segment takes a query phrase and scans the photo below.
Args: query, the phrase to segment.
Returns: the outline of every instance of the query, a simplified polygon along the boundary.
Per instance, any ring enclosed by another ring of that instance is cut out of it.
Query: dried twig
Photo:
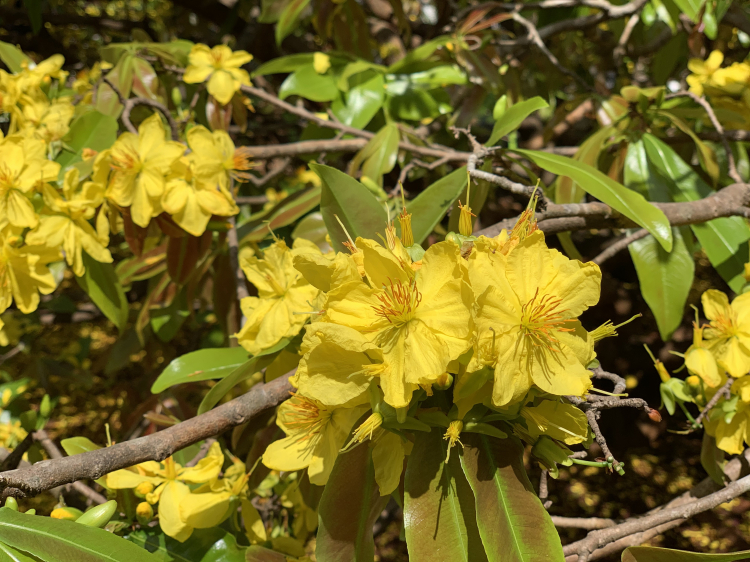
[[[617,522],[611,519],[594,517],[587,518],[565,517],[552,515],[551,518],[554,525],[561,528],[577,528],[587,530],[593,530],[602,529],[615,526]]]
[[[728,398],[730,395],[730,389],[735,379],[731,377],[728,377],[726,383],[719,389],[717,391],[707,403],[695,419],[693,425],[697,427],[700,425],[705,417],[716,404],[724,397]]]
[[[123,107],[123,111],[120,118],[127,129],[130,133],[138,134],[138,131],[130,119],[130,114],[133,108],[139,105],[145,105],[153,108],[159,111],[165,118],[170,128],[171,136],[172,140],[179,140],[179,127],[168,108],[162,104],[156,101],[141,97],[131,98],[125,98],[123,94],[115,84],[110,81],[108,77],[104,76],[103,81],[114,91]]]
[[[591,261],[598,265],[602,265],[604,262],[613,257],[618,253],[628,247],[632,243],[645,237],[650,234],[647,230],[641,229],[616,241],[604,250]]]

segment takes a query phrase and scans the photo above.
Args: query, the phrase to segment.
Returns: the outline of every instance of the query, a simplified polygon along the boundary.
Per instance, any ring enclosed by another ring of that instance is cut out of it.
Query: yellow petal
[[[209,80],[207,88],[210,94],[222,105],[227,105],[239,87],[235,85],[235,81],[231,74],[223,70],[218,70],[212,74]]]
[[[391,494],[399,485],[404,466],[405,451],[403,442],[401,437],[389,431],[382,430],[382,435],[376,439],[375,444],[372,450],[372,459],[374,466],[375,479],[379,487],[381,496],[386,496]]]
[[[181,503],[190,495],[190,490],[187,485],[177,481],[168,481],[164,487],[159,500],[158,512],[160,527],[164,533],[182,543],[189,538],[193,530],[181,517],[180,508]]]
[[[220,524],[230,515],[229,511],[231,492],[215,493],[207,492],[209,493],[193,493],[186,496],[180,501],[179,511],[181,519],[187,526],[202,529],[214,527]]]

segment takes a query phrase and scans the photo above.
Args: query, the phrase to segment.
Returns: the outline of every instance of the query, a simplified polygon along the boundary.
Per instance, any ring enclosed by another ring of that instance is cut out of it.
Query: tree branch
[[[290,373],[265,384],[259,383],[245,394],[210,411],[153,434],[136,439],[119,443],[109,447],[72,456],[40,462],[26,468],[0,473],[0,487],[4,496],[25,497],[33,496],[51,488],[85,479],[97,479],[110,472],[150,460],[161,461],[187,446],[218,434],[248,421],[262,412],[274,407],[286,399],[292,389],[289,379]]]

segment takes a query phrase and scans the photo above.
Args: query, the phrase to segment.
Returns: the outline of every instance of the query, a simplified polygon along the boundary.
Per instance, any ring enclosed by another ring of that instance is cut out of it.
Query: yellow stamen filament
[[[383,420],[383,416],[379,413],[373,412],[355,431],[353,436],[349,443],[339,451],[343,453],[347,452],[363,442],[372,438],[373,432],[382,426]]]
[[[463,445],[459,438],[464,425],[461,420],[454,420],[449,425],[444,435],[443,439],[449,441],[445,463],[448,464],[451,450],[455,445],[457,443],[463,447]]]
[[[510,237],[511,239],[515,238],[521,241],[538,229],[535,213],[535,209],[539,198],[536,194],[536,188],[534,193],[528,202],[527,207],[519,217],[511,232]]]
[[[609,337],[618,336],[617,329],[633,321],[633,320],[642,316],[643,315],[639,313],[624,322],[614,326],[609,320],[591,332],[590,335],[593,339],[595,343]]]
[[[563,317],[564,310],[559,310],[562,299],[549,295],[540,296],[538,287],[534,296],[527,303],[522,306],[522,315],[520,327],[524,342],[539,347],[543,347],[551,351],[559,351],[559,341],[555,336],[555,332],[571,332],[575,330],[564,326],[571,322],[575,322],[575,319]]]
[[[287,401],[287,405],[291,407],[291,411],[286,412],[284,423],[287,427],[301,434],[298,441],[305,441],[311,439],[321,432],[326,422],[326,417],[322,416],[319,407],[310,399],[296,393],[291,393],[292,397]]]
[[[116,172],[138,172],[140,169],[140,158],[133,148],[125,146],[112,155],[112,161],[110,165],[111,169]]]
[[[417,287],[415,279],[406,284],[399,280],[394,283],[390,278],[390,286],[383,286],[383,291],[377,295],[378,300],[382,303],[380,306],[372,306],[376,314],[387,320],[392,324],[399,325],[403,324],[411,320],[415,311],[421,302],[422,296]]]
[[[253,168],[253,164],[250,159],[251,157],[250,147],[239,147],[235,149],[232,160],[232,171],[230,172],[230,176],[237,181],[247,182],[251,174],[247,171]]]
[[[339,217],[334,214],[335,218],[339,223],[342,229],[348,238],[348,242],[344,242],[343,245],[349,250],[351,254],[355,254],[359,251],[356,246],[354,242],[343,223]]]
[[[708,326],[715,331],[716,331],[719,337],[729,338],[737,334],[737,320],[735,312],[730,307],[726,307],[724,311],[715,319],[710,322]]]
[[[398,218],[401,228],[401,240],[404,247],[411,247],[414,243],[413,230],[412,232],[411,219],[412,215],[407,212],[403,187],[403,183],[400,183],[402,200],[402,211]]]

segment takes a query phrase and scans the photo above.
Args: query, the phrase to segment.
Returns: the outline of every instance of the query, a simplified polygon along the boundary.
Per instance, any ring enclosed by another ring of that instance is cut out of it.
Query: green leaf
[[[331,101],[339,97],[339,91],[336,85],[334,77],[329,74],[318,74],[311,65],[300,68],[286,78],[279,89],[279,98],[283,100],[292,95],[296,95],[312,101],[321,102]]]
[[[382,188],[383,175],[391,171],[395,165],[397,156],[400,136],[399,130],[396,124],[392,123],[384,126],[355,156],[350,163],[349,174],[354,176],[361,165],[362,169],[362,176],[368,178]]]
[[[516,438],[500,440],[477,434],[467,434],[462,440],[464,444],[461,461],[466,477],[474,493],[478,527],[490,562],[505,562],[512,559],[521,562],[538,562],[564,561],[561,543],[551,519],[534,491],[525,471],[523,461],[523,447]]]
[[[682,322],[684,310],[693,280],[695,267],[693,258],[685,243],[680,228],[672,228],[673,246],[672,251],[667,253],[650,235],[632,243],[628,246],[639,280],[641,293],[655,317],[662,341],[668,341],[672,334]],[[690,231],[686,229],[685,235],[690,237]]]
[[[159,532],[139,530],[131,533],[124,538],[151,553],[153,558],[162,562],[245,562],[245,549],[238,547],[234,536],[219,527],[215,527],[208,529],[196,529],[186,542],[180,542]]]
[[[674,415],[676,408],[676,402],[674,394],[671,388],[664,383],[660,384],[660,396],[662,401],[662,405],[666,408],[669,415]]]
[[[86,271],[82,277],[76,277],[77,282],[106,317],[115,324],[121,333],[128,319],[128,302],[118,278],[111,263],[101,263],[96,261],[84,251],[82,255]]]
[[[135,560],[142,562],[158,562],[160,559],[145,552],[135,545],[105,530],[78,524],[74,522],[20,513],[7,508],[0,508],[0,541],[10,546],[48,562],[131,562]]]
[[[442,430],[434,430],[428,433],[419,433],[415,435],[414,447],[408,459],[404,482],[405,489],[404,506],[405,531],[410,562],[433,561],[437,559],[459,562],[471,562],[487,560],[476,523],[474,497],[461,468],[457,450],[453,450],[449,463],[445,463],[448,443],[442,439]]]
[[[255,356],[245,363],[237,368],[213,386],[203,399],[198,409],[198,415],[202,414],[210,410],[229,392],[238,384],[264,368],[271,364],[278,354],[278,351],[265,350],[264,354]],[[283,339],[273,348],[284,347],[289,343],[289,339]]]
[[[294,29],[297,24],[303,10],[307,7],[311,0],[291,0],[286,6],[281,13],[278,20],[275,32],[275,36],[277,45],[281,45],[281,43]]]
[[[384,235],[387,218],[385,210],[370,191],[360,183],[346,174],[334,168],[319,164],[311,163],[310,168],[322,179],[321,211],[335,250],[340,251],[345,251],[343,244],[347,238],[335,216],[340,219],[354,242],[357,237],[368,238],[378,240],[377,233]]]
[[[537,96],[516,104],[504,111],[495,123],[490,137],[485,146],[493,146],[502,138],[509,133],[516,130],[526,118],[535,111],[550,106],[543,98]]]
[[[248,361],[248,353],[241,347],[227,348],[204,349],[189,353],[175,359],[168,365],[153,384],[151,390],[152,394],[157,394],[177,384],[224,378],[240,366]]]
[[[298,219],[309,212],[320,204],[321,196],[321,188],[316,185],[307,189],[299,191],[284,199],[266,213],[262,213],[251,220],[237,227],[238,235],[242,244],[261,241],[273,231],[293,223]]]
[[[748,240],[750,240],[750,229],[742,217],[726,217],[712,220],[706,223],[691,225],[692,230],[715,269],[735,292],[740,292],[745,282],[743,275],[748,253]],[[669,146],[651,134],[645,133],[642,138],[650,166],[654,171],[650,182],[666,190],[673,201],[681,202],[700,200],[714,192]]]
[[[19,551],[7,545],[0,542],[0,562],[38,562],[38,559],[34,559]]]
[[[72,150],[63,150],[56,160],[61,166],[58,179],[62,179],[67,171],[73,164],[82,161],[82,153],[84,148],[92,149],[98,152],[111,147],[116,140],[118,127],[116,119],[109,115],[105,115],[93,109],[72,120],[69,131],[62,140],[65,146]]]
[[[514,151],[529,158],[542,168],[556,174],[570,177],[590,194],[619,212],[650,232],[659,242],[666,251],[672,251],[672,234],[668,220],[662,211],[645,200],[642,196],[610,178],[598,170],[586,164],[560,155],[530,150],[514,149]]]
[[[359,446],[344,454],[339,454],[329,479],[331,485],[327,485],[323,492],[318,509],[319,521],[316,544],[316,558],[322,562],[372,562],[374,558],[373,524],[389,500],[390,496],[381,496],[374,477],[374,469],[369,446]]]
[[[679,7],[681,11],[689,17],[693,22],[697,23],[697,17],[701,7],[703,3],[703,0],[673,0],[675,4]]]
[[[698,137],[690,126],[684,121],[669,111],[657,111],[658,114],[666,117],[679,129],[684,133],[691,137],[696,146],[700,160],[704,168],[713,181],[717,182],[719,178],[719,166],[716,153],[712,148]]]
[[[723,469],[724,459],[725,453],[717,447],[715,438],[704,431],[702,443],[701,456],[701,464],[713,481],[720,486],[724,486],[725,482],[725,475]]]
[[[119,59],[114,68],[107,73],[108,80],[114,84],[126,99],[130,97],[134,76],[134,60],[135,56],[129,52],[125,52]],[[102,83],[99,87],[96,98],[95,109],[104,114],[117,118],[119,117],[122,111],[123,107],[119,102],[119,98],[112,88],[106,83]]]
[[[41,28],[43,23],[42,18],[43,3],[42,0],[23,0],[23,5],[27,12],[32,29],[33,34],[37,35]]]
[[[401,59],[388,68],[388,73],[404,72],[410,65],[424,61],[428,58],[439,48],[455,40],[451,36],[443,35],[424,43],[415,49],[410,51]]]
[[[604,143],[613,132],[613,127],[603,127],[583,142],[574,156],[573,159],[577,160],[596,168],[599,156],[604,147]],[[555,186],[555,202],[559,204],[574,203],[579,203],[584,195],[584,190],[572,178],[565,176],[560,176],[556,179]]]
[[[22,63],[31,61],[19,48],[12,44],[0,41],[0,59],[8,68],[14,74],[20,73],[23,69]]]
[[[335,116],[343,123],[360,129],[366,127],[382,106],[385,95],[384,86],[385,82],[383,76],[380,72],[368,71],[349,78],[349,90],[341,97],[337,97],[331,104],[331,109]]]
[[[412,216],[412,229],[415,243],[420,245],[435,228],[465,189],[467,184],[466,166],[456,170],[432,184],[406,205]]]
[[[621,562],[728,562],[746,560],[750,557],[750,550],[733,553],[719,554],[707,554],[653,547],[629,547],[622,553]]]
[[[275,58],[262,65],[252,72],[250,76],[262,76],[272,74],[294,72],[304,66],[312,66],[314,58],[314,53],[301,53]]]
[[[63,449],[69,456],[100,449],[102,448],[89,439],[84,437],[74,437],[61,440],[61,445]]]

